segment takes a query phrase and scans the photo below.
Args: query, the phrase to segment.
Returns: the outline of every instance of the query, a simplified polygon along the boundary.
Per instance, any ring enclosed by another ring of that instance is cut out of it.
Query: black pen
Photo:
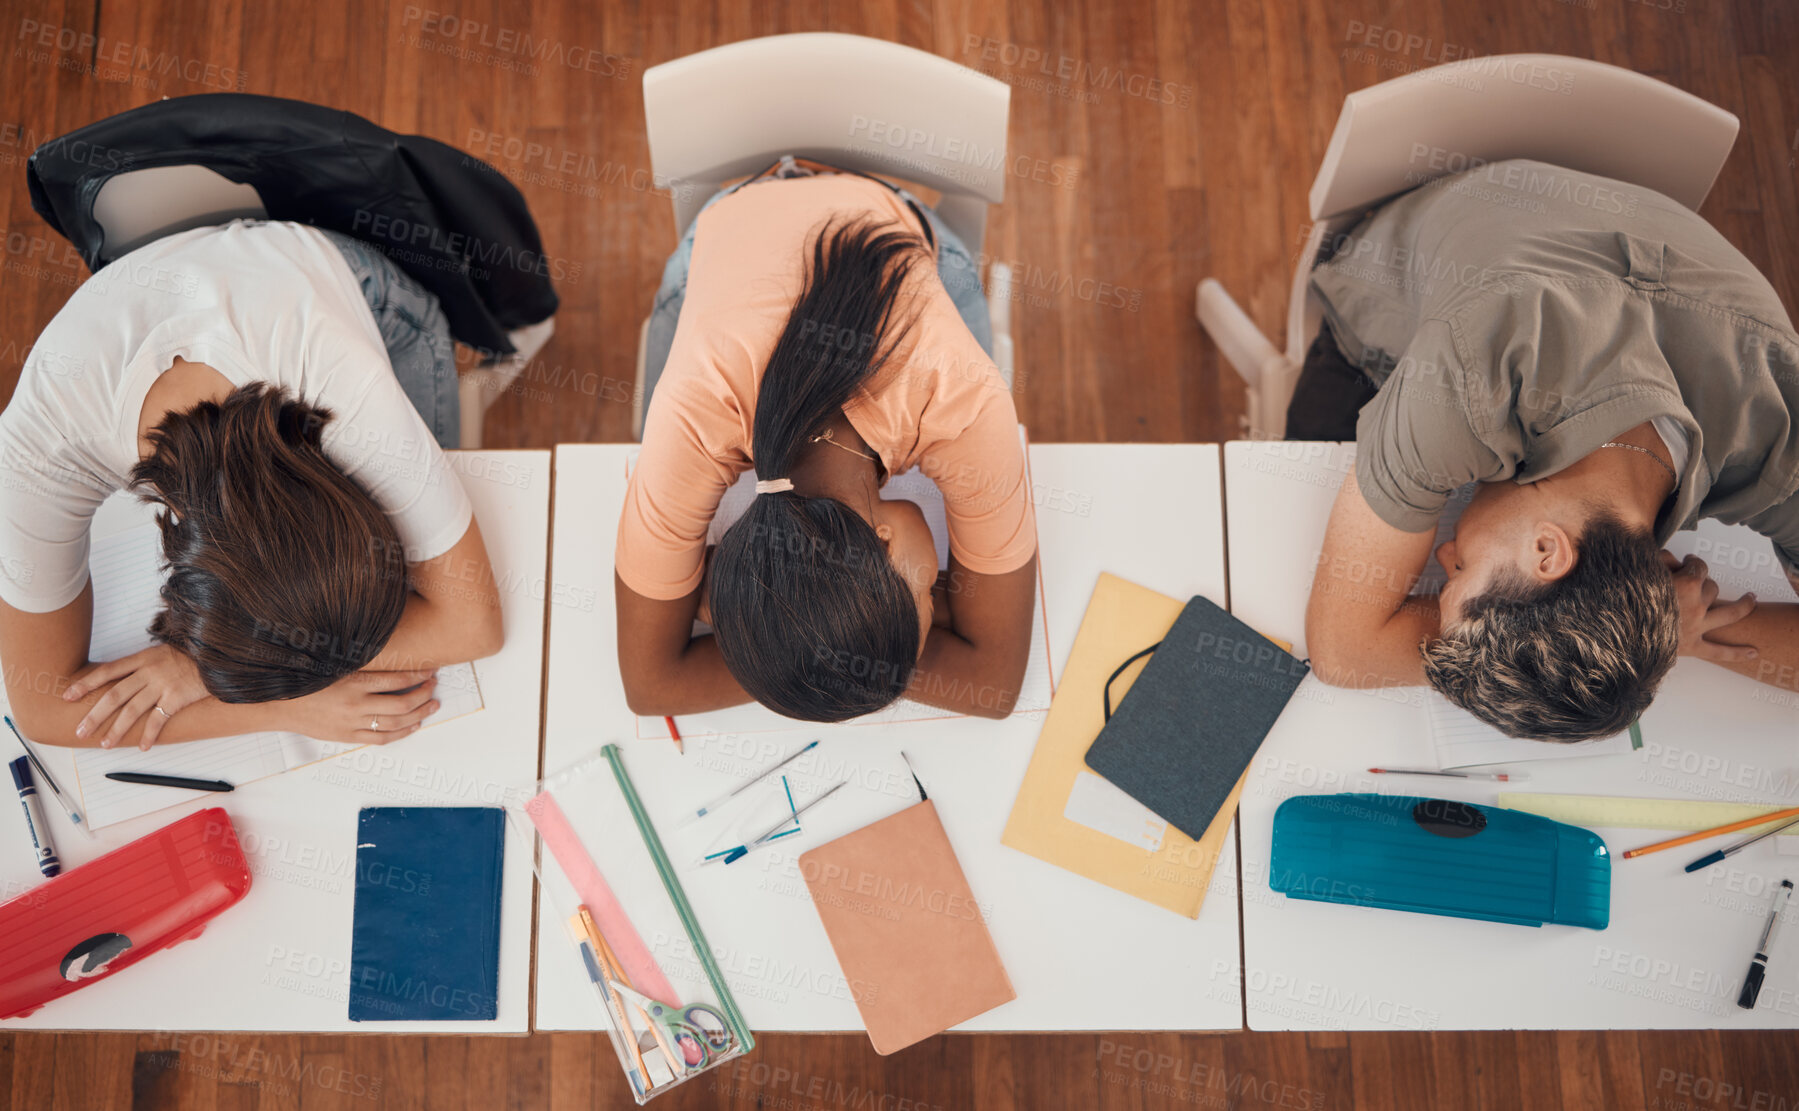
[[[212,792],[228,792],[234,790],[234,785],[216,780],[204,780],[156,774],[127,772],[108,772],[105,777],[112,780],[129,783],[160,786]]]

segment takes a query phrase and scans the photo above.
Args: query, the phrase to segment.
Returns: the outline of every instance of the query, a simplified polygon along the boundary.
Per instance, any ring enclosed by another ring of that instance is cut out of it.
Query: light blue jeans
[[[320,229],[336,245],[355,276],[377,324],[396,378],[442,449],[455,449],[460,443],[460,399],[453,338],[438,299],[372,245],[341,233]]]
[[[980,283],[978,265],[966,246],[938,217],[930,207],[902,188],[900,194],[914,203],[927,217],[938,246],[938,272],[941,281],[969,330],[986,353],[992,355],[992,331],[987,302]],[[665,265],[661,284],[654,302],[645,345],[644,409],[647,413],[650,398],[666,364],[684,301],[698,215]],[[733,190],[727,187],[708,200],[702,212]],[[746,188],[765,187],[766,181],[742,186]]]

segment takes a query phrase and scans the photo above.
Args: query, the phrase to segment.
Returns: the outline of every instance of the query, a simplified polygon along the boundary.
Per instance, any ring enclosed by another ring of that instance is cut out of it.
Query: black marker
[[[1789,879],[1782,881],[1775,893],[1772,907],[1737,1001],[1739,1008],[1753,1009],[1765,977],[1767,958],[1773,941],[1780,916],[1794,888],[1793,882]]]
[[[31,772],[31,765],[28,756],[19,756],[9,765],[17,793],[23,808],[40,872],[47,877],[54,877],[60,874],[60,860],[49,835],[49,829]]]

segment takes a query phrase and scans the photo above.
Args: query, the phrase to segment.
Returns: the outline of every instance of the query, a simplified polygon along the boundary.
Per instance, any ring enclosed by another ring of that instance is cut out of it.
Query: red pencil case
[[[29,1014],[48,1002],[118,972],[159,951],[200,934],[211,919],[243,898],[250,888],[250,873],[227,812],[209,807],[49,880],[0,905],[0,1020]]]

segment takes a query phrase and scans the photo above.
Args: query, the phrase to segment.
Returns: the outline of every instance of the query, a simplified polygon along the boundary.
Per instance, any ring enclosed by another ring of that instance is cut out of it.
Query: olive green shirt
[[[1381,385],[1358,417],[1357,480],[1369,504],[1388,524],[1411,533],[1432,529],[1449,493],[1470,481],[1528,482],[1553,475],[1636,425],[1666,416],[1686,431],[1690,450],[1674,496],[1656,523],[1660,541],[1706,517],[1747,525],[1770,538],[1785,568],[1799,572],[1799,339],[1773,288],[1751,263],[1698,215],[1652,190],[1532,161],[1497,162],[1422,186],[1380,206],[1345,235],[1332,237],[1311,281],[1344,355]]]

